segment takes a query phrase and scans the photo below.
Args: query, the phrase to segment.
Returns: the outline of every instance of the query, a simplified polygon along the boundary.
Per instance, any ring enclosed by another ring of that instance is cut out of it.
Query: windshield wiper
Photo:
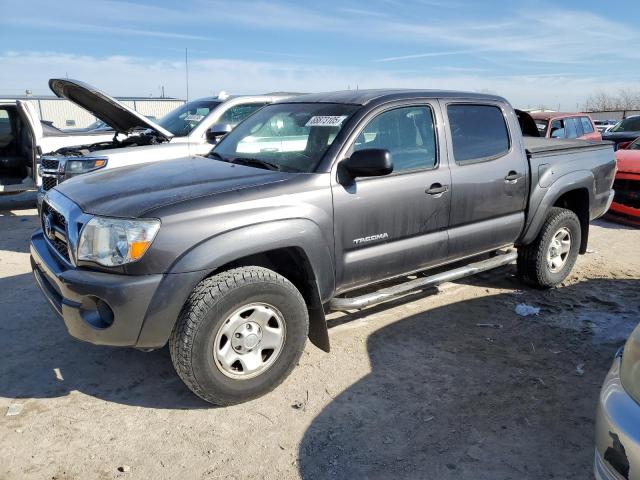
[[[270,170],[276,171],[280,171],[283,169],[280,165],[255,158],[245,157],[237,157],[230,161],[231,163],[242,164],[242,165],[253,166]]]
[[[218,152],[212,151],[205,155],[210,158],[214,158],[219,160],[222,161],[232,163],[230,160],[224,157],[220,154]]]

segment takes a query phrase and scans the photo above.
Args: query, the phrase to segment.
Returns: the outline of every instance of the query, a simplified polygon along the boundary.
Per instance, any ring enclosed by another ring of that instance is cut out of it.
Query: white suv
[[[68,79],[53,79],[48,82],[51,89],[58,97],[66,98],[84,108],[111,127],[116,134],[111,141],[61,149],[42,157],[41,166],[42,185],[40,195],[68,178],[93,171],[195,155],[207,154],[219,138],[252,113],[265,105],[288,97],[293,94],[272,94],[248,96],[230,96],[226,94],[190,101],[155,122],[130,109],[113,98],[82,82]],[[117,138],[117,134],[128,135],[123,139]]]

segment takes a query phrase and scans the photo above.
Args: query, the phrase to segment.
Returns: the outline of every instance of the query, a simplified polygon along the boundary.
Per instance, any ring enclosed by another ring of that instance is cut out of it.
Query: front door
[[[448,238],[447,232],[450,204],[450,175],[444,147],[440,145],[436,124],[441,124],[437,103],[424,103],[380,108],[365,119],[356,131],[346,156],[359,149],[371,148],[388,149],[395,169],[391,175],[368,178],[357,178],[349,185],[341,185],[334,180],[333,190],[336,252],[336,283],[338,292],[350,289],[380,280],[422,269],[446,259]]]

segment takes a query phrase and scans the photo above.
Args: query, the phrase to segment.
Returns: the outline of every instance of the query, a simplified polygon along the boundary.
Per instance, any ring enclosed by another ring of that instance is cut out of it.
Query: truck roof
[[[529,114],[536,120],[548,120],[554,118],[563,117],[571,117],[590,116],[590,113],[574,112],[536,112]]]
[[[442,98],[460,98],[478,100],[505,101],[505,99],[495,95],[467,92],[439,90],[407,89],[366,89],[364,90],[347,90],[300,95],[294,98],[285,99],[284,103],[340,103],[358,105],[366,105],[373,102],[380,102],[419,97]]]

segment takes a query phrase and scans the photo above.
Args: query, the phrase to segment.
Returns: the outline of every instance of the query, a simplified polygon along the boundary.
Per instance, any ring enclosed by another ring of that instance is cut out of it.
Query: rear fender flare
[[[594,204],[594,192],[595,180],[591,171],[587,170],[580,170],[568,173],[560,177],[551,185],[547,188],[535,186],[531,196],[530,210],[533,206],[536,210],[531,216],[518,244],[525,245],[532,243],[539,233],[547,216],[548,211],[558,200],[563,195],[568,192],[579,189],[587,189],[589,196],[589,207]],[[535,207],[535,200],[542,196]]]

